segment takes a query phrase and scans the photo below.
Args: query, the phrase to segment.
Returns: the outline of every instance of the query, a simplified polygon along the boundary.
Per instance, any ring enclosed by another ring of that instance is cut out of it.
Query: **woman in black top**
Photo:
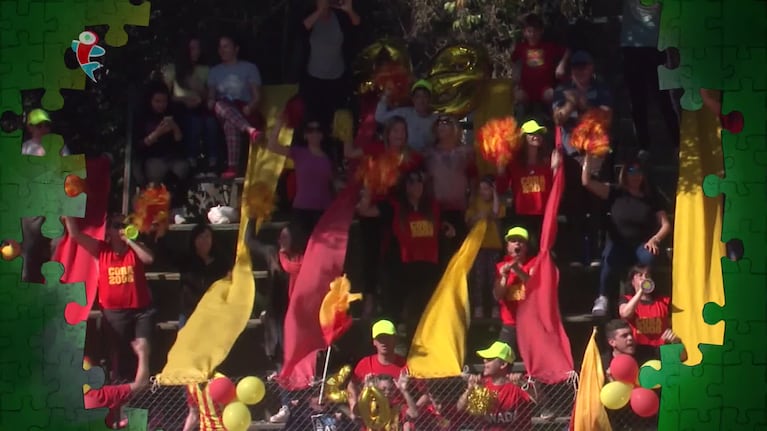
[[[660,251],[660,243],[671,231],[670,221],[656,194],[648,182],[640,165],[635,162],[627,163],[621,171],[618,184],[608,184],[599,182],[591,178],[592,155],[585,157],[581,179],[583,186],[596,196],[606,201],[609,214],[607,230],[607,238],[603,254],[600,278],[599,294],[591,313],[598,316],[605,316],[608,308],[608,294],[616,289],[607,290],[613,285],[617,284],[616,278],[634,265],[650,266]]]
[[[181,287],[181,310],[179,318],[179,329],[184,326],[188,318],[192,313],[203,296],[212,284],[227,275],[232,269],[232,260],[222,257],[221,253],[213,253],[214,247],[213,232],[210,226],[203,224],[198,224],[192,229],[190,238],[189,253],[186,258],[178,263]]]

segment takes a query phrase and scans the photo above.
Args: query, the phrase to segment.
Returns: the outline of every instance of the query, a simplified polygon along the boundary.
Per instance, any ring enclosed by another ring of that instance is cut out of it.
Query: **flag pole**
[[[327,350],[322,377],[321,386],[320,388],[318,404],[322,405],[323,401],[323,397],[324,389],[326,382],[330,356],[331,352],[332,346],[329,345]]]

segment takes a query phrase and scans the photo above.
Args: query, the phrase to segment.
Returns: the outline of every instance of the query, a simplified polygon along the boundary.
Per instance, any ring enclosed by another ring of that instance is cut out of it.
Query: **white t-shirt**
[[[376,107],[375,116],[376,121],[383,124],[391,118],[397,116],[403,117],[407,121],[408,135],[408,146],[417,151],[422,151],[434,143],[433,126],[437,118],[437,114],[431,114],[425,117],[418,114],[414,107],[399,107],[389,111],[386,104],[382,99]]]
[[[38,140],[34,139],[29,139],[23,143],[21,151],[22,155],[41,156],[39,157],[45,156],[46,152],[45,149]],[[60,151],[60,156],[66,156],[70,155],[70,151],[65,144]]]

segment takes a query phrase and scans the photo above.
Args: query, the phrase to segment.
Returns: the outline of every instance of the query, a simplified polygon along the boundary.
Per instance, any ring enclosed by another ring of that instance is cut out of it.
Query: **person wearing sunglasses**
[[[64,218],[67,232],[75,242],[98,260],[99,279],[98,286],[99,303],[105,322],[106,339],[110,345],[112,376],[113,380],[132,380],[136,374],[137,360],[130,343],[135,341],[140,349],[149,351],[151,337],[154,330],[152,300],[145,274],[145,267],[154,261],[153,253],[143,244],[127,238],[125,232],[125,216],[116,214],[107,219],[107,227],[105,239],[99,240],[81,232],[76,219],[69,217]]]
[[[595,157],[586,155],[582,169],[581,182],[588,191],[606,202],[606,207],[610,216],[607,220],[607,238],[603,252],[598,296],[592,309],[592,314],[596,316],[606,316],[610,297],[617,297],[618,277],[627,272],[628,268],[637,264],[650,266],[659,254],[660,244],[671,231],[671,225],[667,214],[645,175],[643,168],[638,162],[630,162],[624,165],[620,172],[618,184],[606,184],[593,179],[591,173]]]
[[[283,125],[283,119],[279,118],[268,137],[267,142],[267,149],[272,152],[290,158],[294,163],[296,179],[296,194],[292,204],[292,213],[293,221],[299,224],[303,230],[310,235],[323,213],[330,205],[333,199],[334,175],[333,165],[330,158],[324,150],[322,144],[325,136],[321,122],[318,118],[307,114],[303,126],[303,141],[291,146],[284,146],[279,143],[278,137]]]

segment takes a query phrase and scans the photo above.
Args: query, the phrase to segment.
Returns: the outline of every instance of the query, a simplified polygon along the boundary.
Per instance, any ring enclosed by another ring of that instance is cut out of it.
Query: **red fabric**
[[[95,299],[99,280],[98,260],[79,245],[66,233],[54,252],[52,260],[64,264],[65,271],[61,281],[66,284],[85,282],[86,300],[85,306],[74,302],[67,304],[64,315],[67,323],[73,325],[87,320]],[[103,238],[105,234],[107,206],[110,184],[110,163],[108,158],[103,157],[86,161],[86,186],[87,194],[85,216],[83,220],[77,220],[82,232],[94,238]]]
[[[525,285],[518,277],[514,271],[510,271],[506,283],[507,290],[506,297],[498,301],[499,305],[500,317],[504,325],[515,325],[518,304],[525,299],[526,293],[526,289]],[[502,261],[496,264],[496,277],[501,277],[501,269],[507,263],[512,261],[511,256],[505,256]],[[529,274],[531,269],[535,263],[535,259],[531,258],[526,261],[521,267],[523,271]]]
[[[262,113],[258,109],[252,112],[246,116],[243,111],[243,108],[248,105],[245,101],[236,100],[231,103],[238,109],[238,110],[243,116],[249,125],[259,130],[263,130],[265,125],[265,119]]]
[[[84,394],[84,403],[85,409],[94,409],[103,408],[116,409],[122,406],[132,394],[130,384],[123,384],[121,385],[105,385],[97,389],[92,389]]]
[[[327,347],[319,320],[319,310],[331,282],[337,277],[342,275],[348,240],[348,231],[353,219],[360,190],[359,184],[352,183],[341,192],[320,219],[309,241],[303,260],[309,264],[301,266],[289,303],[284,323],[284,364],[278,380],[284,389],[297,390],[307,388],[315,376],[316,352]]]
[[[497,403],[493,412],[484,416],[485,425],[482,429],[486,431],[532,430],[532,402],[530,396],[518,386],[510,382],[500,385],[494,385],[490,379],[485,379],[482,384],[497,395]]]
[[[353,378],[356,383],[361,383],[368,374],[379,375],[388,375],[395,379],[398,379],[403,369],[406,369],[406,358],[396,355],[395,356],[392,364],[384,365],[379,362],[377,354],[363,358],[359,361],[354,369]]]
[[[120,255],[113,251],[107,243],[102,241],[100,245],[99,260],[99,285],[98,290],[100,306],[104,309],[141,309],[150,305],[151,297],[145,276],[144,265],[133,250],[128,248],[126,254]]]
[[[551,256],[550,251],[556,239],[558,209],[564,187],[564,169],[560,168],[555,174],[551,193],[548,199],[542,225],[540,248],[531,276],[527,283],[526,300],[519,304],[517,312],[518,326],[525,329],[518,332],[518,344],[521,355],[525,360],[526,369],[531,376],[547,384],[555,384],[566,380],[574,369],[570,343],[562,325],[559,309],[558,292],[559,272]],[[561,146],[560,128],[557,128],[556,137],[557,147]]]
[[[438,263],[438,256],[440,224],[440,218],[439,209],[436,203],[433,204],[431,221],[423,213],[411,211],[403,218],[403,209],[401,203],[393,199],[391,203],[393,208],[393,222],[392,226],[393,232],[400,245],[402,263],[415,262],[425,262]]]
[[[196,385],[186,385],[186,392],[187,404],[191,407],[197,408],[199,412],[199,431],[225,431],[222,420],[223,414],[223,407],[213,402],[210,397],[207,384],[198,384]]]
[[[323,336],[326,344],[330,345],[351,327],[353,321],[347,310],[347,311],[339,310],[335,310],[332,321],[330,325],[322,326]]]
[[[292,297],[296,284],[296,280],[301,268],[303,260],[303,256],[299,256],[295,259],[288,258],[287,254],[281,251],[278,254],[280,265],[285,272],[289,275],[289,279],[288,298]]]
[[[533,46],[526,42],[518,43],[512,53],[512,62],[522,61],[522,65],[520,77],[520,86],[526,93],[531,102],[539,102],[543,100],[543,94],[546,89],[554,87],[555,81],[555,72],[558,60],[565,54],[565,48],[556,44],[548,42],[542,42],[535,46]]]
[[[499,193],[504,193],[510,188],[513,192],[515,211],[517,215],[543,215],[546,203],[551,190],[553,175],[550,165],[544,164],[533,166],[529,166],[517,163],[510,163],[504,175],[499,176],[496,182]]]
[[[640,301],[637,306],[633,317],[627,320],[631,327],[634,339],[637,344],[657,347],[665,344],[661,336],[665,330],[670,329],[670,317],[669,313],[670,297],[666,296],[657,297],[650,303],[644,303]],[[625,295],[626,300],[630,300],[632,295]]]

